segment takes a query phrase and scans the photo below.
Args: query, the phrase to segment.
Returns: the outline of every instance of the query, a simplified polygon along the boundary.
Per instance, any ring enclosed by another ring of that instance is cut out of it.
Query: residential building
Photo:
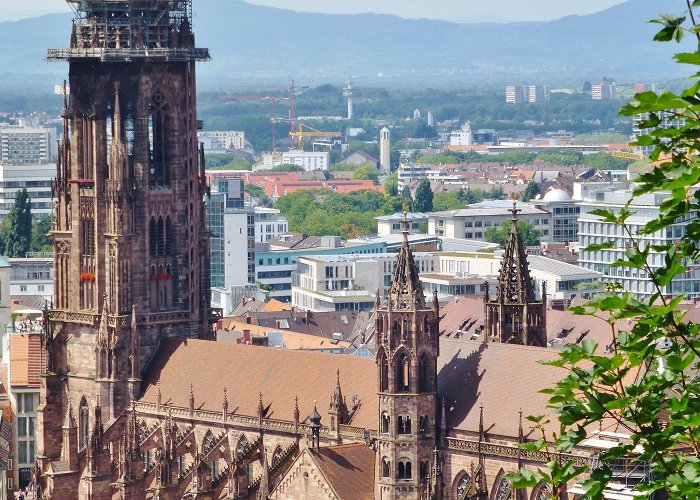
[[[13,164],[0,162],[0,219],[4,218],[9,212],[13,206],[17,192],[22,188],[26,188],[32,203],[32,215],[53,215],[52,190],[52,181],[56,175],[56,164],[45,163],[37,164]]]
[[[397,253],[377,253],[369,255],[318,255],[299,258],[298,271],[293,274],[292,299],[292,307],[318,312],[353,310],[368,311],[374,307],[377,291],[383,296],[389,288],[396,268],[398,257]],[[435,259],[433,253],[414,253],[416,268],[421,272],[435,272]]]
[[[483,240],[486,236],[486,231],[492,227],[498,228],[504,220],[510,220],[512,217],[507,208],[513,204],[505,201],[501,202],[494,201],[483,204],[475,204],[463,209],[428,213],[428,234],[450,238]],[[541,240],[546,241],[551,237],[551,213],[544,209],[528,204],[518,202],[518,208],[522,210],[519,214],[519,220],[527,221],[542,232]]]
[[[377,232],[378,236],[395,235],[401,234],[402,228],[402,222],[404,218],[404,214],[400,213],[396,213],[392,215],[374,217],[377,222]],[[427,224],[428,216],[422,213],[409,213],[405,215],[408,219],[411,233],[419,233],[421,224]]]
[[[499,137],[498,132],[494,129],[477,129],[476,131],[472,131],[472,136],[474,144],[499,145]]]
[[[380,157],[379,161],[381,173],[387,175],[391,173],[391,132],[387,127],[381,128],[379,141]]]
[[[617,98],[616,91],[616,83],[608,81],[609,82],[596,83],[592,85],[591,90],[591,95],[593,100],[613,100]]]
[[[506,96],[506,103],[522,103],[527,101],[525,87],[521,85],[508,85],[505,90]]]
[[[258,243],[263,243],[271,240],[289,232],[289,226],[287,218],[280,215],[282,213],[278,209],[262,207],[255,207],[254,211],[255,225],[255,241]]]
[[[527,101],[531,103],[535,103],[550,102],[550,89],[549,85],[528,85],[526,89],[527,95]]]
[[[16,127],[0,127],[0,165],[37,165],[55,162],[56,132],[53,128],[18,126]]]
[[[473,137],[472,133],[471,122],[467,122],[458,130],[452,131],[450,135],[450,146],[468,146],[473,144]]]
[[[342,164],[353,165],[360,165],[367,164],[371,165],[375,168],[379,168],[379,161],[375,158],[364,151],[358,150],[349,155],[348,157],[338,162],[338,163]]]
[[[657,83],[636,83],[633,87],[634,94],[650,91],[654,92],[658,92],[659,87]]]
[[[8,393],[13,411],[12,440],[15,458],[12,470],[7,472],[11,475],[16,488],[25,488],[32,481],[32,474],[35,464],[36,452],[37,410],[39,406],[40,394],[42,343],[42,335],[40,331],[19,333],[12,329],[7,333],[8,339],[6,345],[7,351],[3,357],[8,371]]]
[[[28,258],[0,258],[0,268],[7,266],[9,271],[9,292],[13,297],[32,296],[40,296],[49,301],[53,301],[54,289],[54,269],[52,257],[32,257]]]
[[[606,209],[617,211],[625,207],[633,213],[628,219],[629,229],[642,245],[675,245],[685,234],[687,224],[697,220],[698,214],[691,212],[671,225],[652,234],[638,234],[644,225],[659,216],[659,207],[669,195],[668,193],[655,193],[642,195],[632,198],[632,190],[618,190],[604,193],[595,201],[582,201],[579,222],[579,265],[583,267],[603,273],[606,281],[619,283],[623,289],[644,299],[658,292],[645,269],[631,269],[627,267],[613,267],[612,264],[619,259],[626,260],[625,251],[629,248],[630,240],[625,228],[621,225],[603,221],[597,216],[590,212],[595,209]],[[661,293],[670,296],[685,294],[688,299],[700,299],[700,266],[696,263],[688,263],[683,274],[677,275],[669,285],[662,287]],[[667,253],[655,251],[652,246],[647,261],[652,270],[659,269],[663,264]],[[610,241],[615,245],[611,248],[591,251],[586,248],[593,244],[598,244]],[[631,206],[625,206],[631,200]]]
[[[301,167],[306,171],[315,171],[320,170],[324,171],[328,169],[329,165],[329,154],[327,151],[319,152],[307,152],[300,150],[291,150],[293,151],[283,152],[282,157],[282,163],[296,165]]]
[[[428,177],[428,172],[432,169],[432,165],[422,164],[403,164],[399,166],[398,173],[398,187],[399,191],[403,191],[404,187],[409,186],[414,182],[421,180]]]
[[[283,235],[266,243],[256,243],[256,281],[269,297],[284,302],[290,302],[292,298],[292,274],[296,271],[299,258],[312,255],[336,255],[369,254],[382,253],[386,251],[386,245],[382,242],[367,242],[356,244],[348,243],[344,246],[339,237],[318,237],[299,234]]]
[[[214,153],[220,152],[223,153],[229,150],[236,150],[245,149],[248,145],[245,136],[245,132],[241,131],[198,131],[198,140],[204,146],[205,152]]]

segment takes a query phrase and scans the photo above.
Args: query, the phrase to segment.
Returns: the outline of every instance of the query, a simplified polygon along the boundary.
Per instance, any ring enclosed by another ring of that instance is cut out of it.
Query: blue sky
[[[246,0],[251,3],[311,12],[348,13],[371,12],[393,14],[409,18],[425,18],[449,20],[457,22],[491,21],[500,22],[555,19],[566,15],[592,13],[622,2],[625,0],[434,0],[430,1],[422,0]],[[0,20],[12,20],[54,12],[64,12],[70,10],[65,0],[29,0],[22,2],[15,0],[0,0]],[[196,0],[194,2],[196,12]]]

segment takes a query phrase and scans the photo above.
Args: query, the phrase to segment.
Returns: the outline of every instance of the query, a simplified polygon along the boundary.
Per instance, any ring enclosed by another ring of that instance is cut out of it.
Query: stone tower
[[[97,414],[106,423],[122,414],[132,396],[139,397],[141,373],[165,337],[207,338],[212,314],[209,305],[208,234],[206,230],[204,202],[205,184],[203,157],[197,143],[195,61],[209,59],[208,50],[196,48],[191,27],[191,1],[69,0],[75,13],[68,49],[49,49],[49,60],[69,61],[69,85],[64,93],[63,137],[58,146],[57,175],[53,189],[56,205],[53,231],[55,279],[55,298],[44,337],[45,365],[37,427],[37,453],[42,468],[61,457],[62,425],[71,400],[77,416],[77,449],[84,450],[98,430]],[[79,459],[84,468],[84,452]]]
[[[378,294],[375,308],[379,405],[379,419],[375,475],[376,481],[375,499],[411,498],[429,498],[436,493],[431,485],[436,483],[432,470],[439,470],[435,463],[437,394],[437,360],[439,352],[439,308],[435,294],[432,304],[426,304],[416,265],[408,243],[409,221],[404,213],[403,228],[403,243],[398,256],[388,298],[383,304]]]
[[[517,215],[519,211],[515,201],[512,209],[511,230],[502,261],[495,298],[491,298],[488,282],[485,286],[484,306],[485,310],[485,324],[484,342],[498,342],[545,347],[547,342],[546,331],[546,282],[542,283],[541,300],[536,301],[529,270],[525,249],[517,229]]]
[[[387,127],[383,127],[380,132],[380,140],[379,144],[380,152],[380,172],[383,174],[387,174],[391,173],[391,132]]]

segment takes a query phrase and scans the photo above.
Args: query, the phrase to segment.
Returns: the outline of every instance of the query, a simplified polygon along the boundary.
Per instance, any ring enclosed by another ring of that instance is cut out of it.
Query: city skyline
[[[569,15],[583,15],[596,12],[624,2],[624,0],[574,0],[564,3],[559,0],[532,0],[528,5],[528,9],[518,9],[518,0],[503,0],[496,5],[488,0],[473,0],[466,10],[463,0],[439,0],[428,4],[421,0],[383,0],[379,2],[372,0],[355,0],[352,4],[338,0],[297,0],[294,4],[294,8],[290,9],[289,0],[247,0],[252,4],[307,12],[334,13],[338,14],[371,12],[381,14],[390,14],[413,19],[422,18],[462,22],[497,22],[542,21],[557,19]],[[15,20],[58,12],[68,12],[70,8],[67,3],[60,0],[32,0],[31,5],[24,4],[19,7],[15,0],[0,0],[0,21]]]

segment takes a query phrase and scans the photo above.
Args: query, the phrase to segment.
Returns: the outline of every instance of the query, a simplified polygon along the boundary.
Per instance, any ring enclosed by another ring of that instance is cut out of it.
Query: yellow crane
[[[289,134],[290,138],[290,143],[297,139],[298,143],[299,149],[304,150],[304,138],[319,137],[333,137],[342,136],[341,132],[325,132],[317,130],[309,126],[299,123],[298,129],[296,131],[292,130]]]

